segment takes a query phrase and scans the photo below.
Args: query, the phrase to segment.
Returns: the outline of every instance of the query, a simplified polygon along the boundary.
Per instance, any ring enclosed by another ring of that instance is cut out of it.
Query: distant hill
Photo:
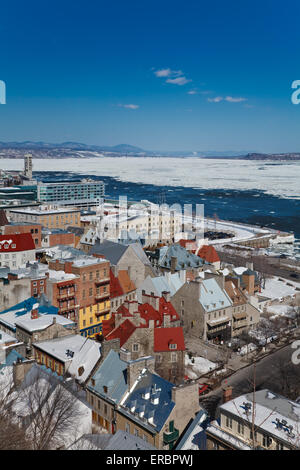
[[[34,158],[80,158],[108,156],[116,157],[117,156],[127,156],[140,157],[144,156],[155,157],[195,157],[209,159],[232,159],[255,160],[268,160],[277,161],[300,160],[300,152],[291,153],[271,154],[260,153],[252,151],[192,151],[157,151],[145,150],[139,147],[128,144],[120,144],[113,146],[92,145],[70,141],[57,144],[55,143],[48,143],[41,141],[36,142],[32,141],[14,142],[0,142],[0,158],[23,158],[25,153],[31,152]]]

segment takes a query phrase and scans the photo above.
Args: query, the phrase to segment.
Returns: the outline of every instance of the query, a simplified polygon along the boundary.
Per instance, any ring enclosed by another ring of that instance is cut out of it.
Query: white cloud
[[[170,77],[166,80],[166,84],[167,83],[178,85],[184,85],[189,82],[191,81],[186,78],[181,70],[173,70],[169,68],[163,68],[165,69],[161,69],[154,71],[154,74],[158,77],[164,77],[162,78]]]
[[[186,84],[187,83],[191,81],[192,80],[188,80],[185,76],[181,76],[181,77],[174,78],[170,78],[166,80],[166,84],[167,83],[175,84],[181,86]]]
[[[246,101],[247,99],[243,97],[236,97],[228,96],[224,97],[220,96],[218,96],[214,98],[208,98],[207,101],[210,102],[219,103],[217,102],[225,101],[233,103],[236,103]]]
[[[154,74],[158,77],[168,77],[170,76],[175,77],[181,75],[182,75],[182,71],[178,70],[180,71],[171,70],[170,68],[164,68],[166,69],[161,69],[154,72]]]
[[[191,90],[186,93],[192,95],[198,94],[199,93],[195,90]]]
[[[154,74],[158,77],[166,77],[170,76],[172,72],[170,68],[165,68],[167,69],[163,69],[155,71]]]
[[[236,98],[229,96],[228,95],[225,99],[226,101],[231,102],[239,102],[246,101],[246,98],[242,97],[236,97]]]
[[[139,107],[139,105],[135,104],[120,104],[117,106],[129,109],[138,109]]]
[[[216,103],[222,101],[224,98],[220,96],[213,98],[209,98],[206,100],[210,102],[214,102]]]

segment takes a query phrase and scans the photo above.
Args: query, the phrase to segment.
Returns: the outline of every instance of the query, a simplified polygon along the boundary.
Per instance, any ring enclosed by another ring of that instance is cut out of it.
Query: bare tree
[[[31,448],[30,442],[26,438],[25,431],[12,422],[11,409],[11,397],[10,395],[13,389],[12,367],[2,367],[0,370],[0,450],[26,450]]]
[[[17,431],[16,435],[21,445],[37,450],[48,450],[62,448],[66,442],[74,442],[80,435],[81,425],[85,418],[91,414],[91,410],[81,401],[72,381],[61,380],[44,371],[38,366],[34,365],[19,388],[13,386],[5,400],[0,403],[0,427],[7,439],[0,444],[4,448],[14,448],[15,442],[13,431]],[[9,434],[1,425],[1,419],[9,428]],[[9,435],[11,439],[11,445],[9,445]],[[88,428],[83,432],[89,432]]]

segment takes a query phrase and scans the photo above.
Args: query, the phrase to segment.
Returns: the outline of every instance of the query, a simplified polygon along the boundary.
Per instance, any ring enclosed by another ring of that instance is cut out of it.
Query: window
[[[227,416],[226,417],[226,427],[228,428],[232,428],[232,418],[231,418]]]
[[[238,423],[238,433],[243,435],[244,433],[244,424],[239,422]]]
[[[125,431],[128,433],[130,433],[130,426],[126,421],[125,427]]]
[[[137,428],[134,428],[134,435],[137,437],[139,437],[139,432]]]
[[[171,355],[171,362],[177,362],[177,353],[172,352]]]
[[[172,350],[177,349],[177,344],[169,344],[169,349],[174,349]]]
[[[138,343],[134,343],[132,347],[133,352],[138,352],[139,350],[139,344]]]

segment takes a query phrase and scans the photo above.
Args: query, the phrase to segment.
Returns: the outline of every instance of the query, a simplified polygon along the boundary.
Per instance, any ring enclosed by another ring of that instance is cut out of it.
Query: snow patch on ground
[[[198,356],[191,359],[189,359],[189,357],[186,353],[185,357],[186,375],[191,379],[195,379],[202,375],[203,375],[210,371],[215,369],[217,366],[217,364],[205,358]],[[194,360],[194,363],[191,361]]]

